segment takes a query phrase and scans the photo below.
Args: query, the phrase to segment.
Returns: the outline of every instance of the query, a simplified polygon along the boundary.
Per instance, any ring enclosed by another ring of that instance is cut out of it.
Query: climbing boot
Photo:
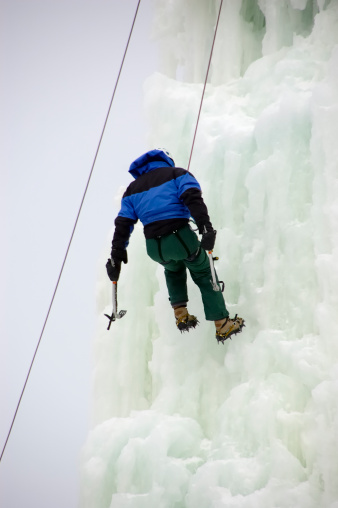
[[[174,310],[176,321],[177,328],[182,332],[187,331],[191,328],[195,328],[199,322],[195,316],[189,314],[186,307],[185,306],[182,306],[174,308]]]
[[[236,314],[234,318],[232,319],[228,317],[222,320],[215,321],[216,331],[216,338],[218,342],[223,342],[234,334],[240,333],[245,325],[245,321]]]

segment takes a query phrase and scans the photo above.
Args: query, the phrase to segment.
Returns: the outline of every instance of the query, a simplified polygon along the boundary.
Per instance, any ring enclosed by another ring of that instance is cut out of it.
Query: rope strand
[[[38,351],[44,332],[51,310],[55,297],[65,265],[80,215],[87,192],[97,158],[112,106],[125,59],[131,38],[135,23],[141,0],[138,0],[138,2],[127,42],[117,78],[103,127],[97,148],[86,185],[80,205],[74,225],[61,268],[48,310],[43,326],[30,366],[26,378],[10,427],[4,446],[1,453],[0,459],[0,463],[5,451],[9,438],[11,434],[16,417],[26,388],[31,371]]]
[[[211,63],[216,36],[220,17],[223,1],[224,0],[221,0],[215,29],[213,41],[210,54],[207,70],[202,94],[199,109],[193,140],[187,169],[189,171],[192,155],[194,148],[195,140],[199,122],[205,92]]]

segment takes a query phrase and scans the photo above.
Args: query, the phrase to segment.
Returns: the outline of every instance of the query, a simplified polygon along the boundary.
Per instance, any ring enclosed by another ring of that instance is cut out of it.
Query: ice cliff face
[[[110,285],[102,272],[98,304],[99,309],[93,413],[94,427],[84,447],[82,505],[87,508],[116,507],[267,507],[338,508],[338,461],[336,457],[338,426],[337,267],[337,178],[338,144],[335,138],[338,125],[338,2],[334,1],[224,1],[211,69],[190,169],[200,182],[214,227],[218,230],[215,253],[221,257],[216,269],[226,284],[225,297],[229,310],[246,318],[246,331],[221,347],[215,342],[213,325],[204,321],[200,297],[191,281],[189,285],[191,312],[199,316],[200,326],[186,337],[177,332],[168,300],[162,269],[146,257],[141,227],[134,231],[129,248],[129,263],[123,270],[119,285],[119,304],[129,312],[108,334],[102,312],[110,312]],[[145,101],[149,124],[149,147],[166,146],[175,157],[177,165],[187,166],[219,3],[212,1],[155,1],[154,36],[160,47],[162,71],[150,77],[145,85]]]

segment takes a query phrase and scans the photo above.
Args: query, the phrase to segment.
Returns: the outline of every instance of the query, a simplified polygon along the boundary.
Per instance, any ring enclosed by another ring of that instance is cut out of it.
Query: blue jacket
[[[155,149],[143,154],[130,165],[129,172],[135,179],[128,187],[122,198],[121,209],[115,221],[115,232],[113,242],[113,249],[124,249],[128,246],[129,237],[137,220],[140,219],[144,226],[144,233],[147,238],[159,237],[172,232],[187,224],[192,215],[201,231],[204,225],[211,225],[207,210],[202,198],[200,185],[192,174],[181,168],[175,167],[172,159],[163,151],[159,149]]]

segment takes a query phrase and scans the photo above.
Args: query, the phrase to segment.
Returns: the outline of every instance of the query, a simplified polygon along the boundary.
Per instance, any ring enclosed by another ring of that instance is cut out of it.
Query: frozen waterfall
[[[178,334],[169,303],[162,269],[147,257],[141,225],[135,228],[128,251],[129,263],[123,266],[119,284],[119,306],[128,310],[126,317],[113,325],[108,333],[105,313],[111,313],[111,288],[103,267],[98,287],[98,324],[95,345],[95,370],[92,430],[83,448],[81,508],[338,508],[338,500],[338,306],[338,76],[338,1],[316,0],[224,0],[209,78],[190,169],[200,182],[213,224],[218,231],[215,252],[220,258],[216,268],[225,285],[225,298],[230,314],[239,313],[246,321],[244,332],[221,346],[215,341],[213,324],[204,320],[199,291],[189,280],[189,310],[200,318],[200,327],[187,335]],[[145,102],[149,125],[149,148],[162,145],[173,153],[177,166],[187,166],[219,4],[217,0],[155,0],[154,5],[154,37],[160,47],[162,68],[145,83]],[[110,248],[112,230],[107,236],[107,251],[102,254],[102,268]]]

